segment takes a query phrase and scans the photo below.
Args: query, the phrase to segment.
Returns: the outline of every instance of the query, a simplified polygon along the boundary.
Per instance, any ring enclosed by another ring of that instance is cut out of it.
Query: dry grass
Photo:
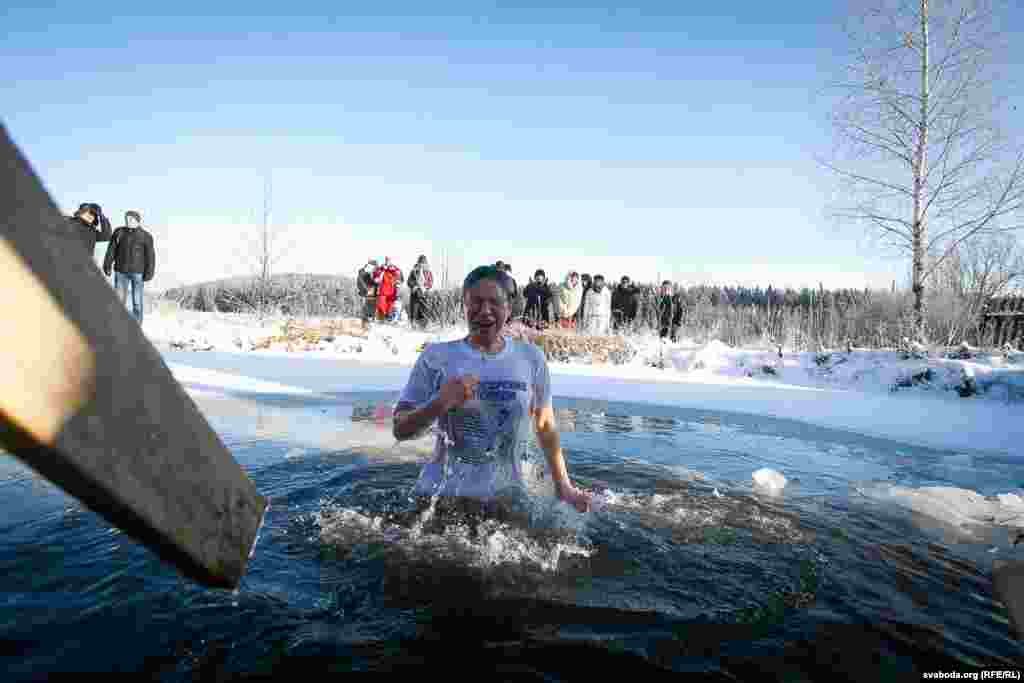
[[[353,318],[344,318],[313,323],[305,322],[293,319],[288,320],[283,327],[283,334],[265,338],[256,343],[254,349],[266,349],[276,344],[285,343],[287,351],[309,351],[316,350],[321,342],[330,342],[339,336],[347,336],[363,338],[368,338],[368,330],[361,320]]]
[[[526,333],[527,338],[543,350],[547,359],[551,361],[566,362],[572,360],[580,360],[594,364],[608,364],[619,365],[629,362],[636,354],[635,350],[622,336],[584,336],[568,330],[551,329],[540,332]]]

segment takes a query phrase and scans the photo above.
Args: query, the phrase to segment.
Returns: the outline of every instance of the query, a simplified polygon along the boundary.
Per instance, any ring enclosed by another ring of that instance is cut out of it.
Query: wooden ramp
[[[194,580],[211,587],[235,588],[244,574],[267,503],[186,394],[103,277],[4,128],[0,125],[0,284],[6,302],[0,320],[0,445]]]

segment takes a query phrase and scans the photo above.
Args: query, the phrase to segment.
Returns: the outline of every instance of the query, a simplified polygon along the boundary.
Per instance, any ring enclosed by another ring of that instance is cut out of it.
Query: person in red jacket
[[[393,306],[398,297],[398,290],[403,280],[402,271],[392,263],[390,257],[385,257],[385,264],[377,269],[374,274],[374,280],[378,285],[377,317],[381,320],[386,320],[390,314]]]

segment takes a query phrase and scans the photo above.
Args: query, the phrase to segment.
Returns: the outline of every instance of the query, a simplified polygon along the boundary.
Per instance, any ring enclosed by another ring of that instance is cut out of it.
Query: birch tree
[[[271,174],[267,173],[264,178],[264,182],[261,214],[258,219],[253,215],[249,229],[243,229],[241,237],[247,248],[244,258],[252,277],[251,291],[241,298],[233,297],[233,304],[249,308],[261,316],[267,315],[272,307],[271,301],[273,280],[281,261],[295,245],[294,241],[284,242],[285,230],[273,221],[273,188]]]
[[[853,54],[836,86],[841,94],[832,116],[837,145],[833,160],[824,163],[841,181],[840,203],[835,216],[861,225],[910,257],[914,329],[919,341],[925,341],[926,282],[959,245],[979,237],[1020,229],[1020,216],[1024,201],[1024,154],[1002,132],[999,121],[1011,115],[1002,86],[999,14],[992,0],[865,0],[855,3],[847,31]]]

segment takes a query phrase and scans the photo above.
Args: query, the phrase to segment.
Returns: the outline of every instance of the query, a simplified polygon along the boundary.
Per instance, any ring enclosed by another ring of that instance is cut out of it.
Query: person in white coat
[[[593,279],[591,287],[587,292],[583,303],[584,317],[584,331],[589,334],[596,335],[610,335],[611,319],[611,291],[605,285],[603,275],[596,275]]]

